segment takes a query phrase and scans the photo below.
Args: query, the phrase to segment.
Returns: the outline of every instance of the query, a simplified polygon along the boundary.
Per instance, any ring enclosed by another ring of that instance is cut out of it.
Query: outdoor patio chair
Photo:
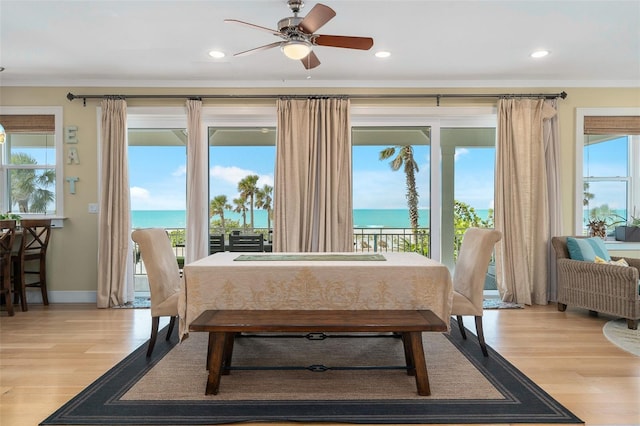
[[[233,234],[229,236],[229,246],[231,252],[264,252],[264,238],[261,234],[251,235],[233,235]]]

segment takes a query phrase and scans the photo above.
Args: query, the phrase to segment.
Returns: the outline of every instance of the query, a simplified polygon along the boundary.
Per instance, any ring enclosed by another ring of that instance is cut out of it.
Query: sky
[[[184,147],[135,147],[129,147],[129,152],[132,210],[185,210],[186,155]],[[389,160],[382,161],[377,158],[384,146],[356,146],[353,150],[353,209],[389,209],[406,208],[406,194],[405,175],[402,170],[395,172],[390,169]],[[226,195],[230,203],[238,196],[237,181],[250,174],[259,175],[258,186],[274,185],[275,147],[213,147],[210,151],[211,165],[209,170],[211,198],[222,194]],[[493,206],[493,149],[459,149],[456,153],[456,175],[457,187],[456,196],[479,209],[487,209]],[[419,170],[416,176],[420,208],[429,208],[429,167],[430,155],[428,146],[414,146],[414,154]]]
[[[627,165],[627,152],[628,150],[626,137],[621,137],[602,143],[596,143],[585,147],[583,161],[583,176],[602,177],[610,179],[609,181],[591,182],[587,191],[595,196],[590,200],[588,208],[591,209],[598,207],[604,204],[608,205],[610,209],[617,210],[626,208],[627,188],[627,183],[614,178],[628,174]]]

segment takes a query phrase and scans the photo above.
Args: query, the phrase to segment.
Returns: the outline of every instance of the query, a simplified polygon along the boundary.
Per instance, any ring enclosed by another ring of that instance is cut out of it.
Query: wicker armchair
[[[629,267],[572,260],[569,256],[565,237],[553,237],[551,241],[556,254],[557,280],[558,293],[557,298],[559,311],[564,311],[568,305],[589,309],[593,314],[602,313],[625,318],[629,329],[637,329],[640,312],[639,279],[640,259],[624,257]],[[620,259],[612,256],[613,260]]]

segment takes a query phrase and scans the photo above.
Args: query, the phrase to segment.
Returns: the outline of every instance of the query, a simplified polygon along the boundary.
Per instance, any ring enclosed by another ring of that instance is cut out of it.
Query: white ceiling
[[[288,59],[276,48],[241,57],[232,54],[280,40],[269,33],[223,22],[226,17],[276,29],[278,20],[292,15],[285,0],[42,0],[0,0],[0,66],[6,68],[0,75],[0,86],[217,87],[629,87],[640,87],[640,0],[605,1],[597,0],[441,0],[320,0],[338,14],[316,33],[322,34],[368,36],[375,38],[370,52],[319,46],[314,49],[321,62],[318,68],[306,71],[300,62]],[[546,58],[535,60],[528,55],[539,47],[552,51]],[[214,59],[207,55],[211,49],[223,50],[227,55],[224,59]],[[388,50],[393,54],[387,59],[378,59],[373,54],[379,50]],[[303,17],[317,2],[308,0],[300,13]]]

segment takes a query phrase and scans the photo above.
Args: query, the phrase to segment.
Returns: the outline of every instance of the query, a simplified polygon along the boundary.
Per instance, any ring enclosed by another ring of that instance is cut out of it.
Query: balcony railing
[[[430,238],[430,228],[418,228],[415,232],[410,228],[354,228],[354,239],[353,246],[355,252],[417,252],[429,256]],[[168,234],[175,251],[179,265],[183,266],[184,260],[185,228],[165,228]],[[138,248],[134,245],[134,255],[135,275],[145,275]],[[265,241],[270,242],[269,238],[270,234],[269,230],[265,228],[256,228],[251,232],[265,235]],[[210,232],[215,233],[220,231],[213,230]]]

